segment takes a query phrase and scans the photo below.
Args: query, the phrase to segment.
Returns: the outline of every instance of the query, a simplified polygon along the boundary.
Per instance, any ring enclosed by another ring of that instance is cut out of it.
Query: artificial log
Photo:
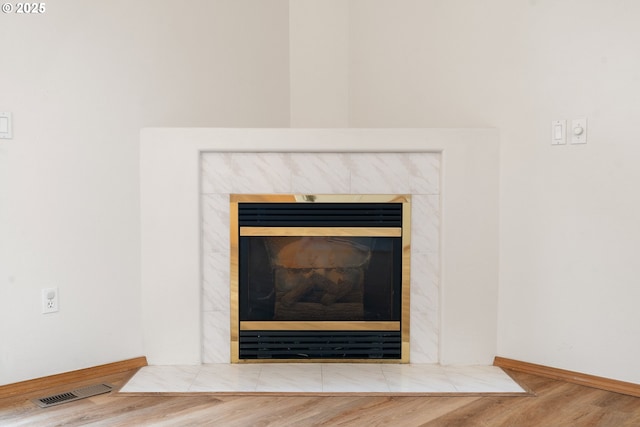
[[[274,320],[285,320],[296,319],[314,321],[323,321],[329,319],[339,321],[349,320],[354,321],[364,319],[364,309],[362,303],[335,303],[329,306],[324,305],[320,303],[298,302],[288,306],[280,303],[276,303]]]

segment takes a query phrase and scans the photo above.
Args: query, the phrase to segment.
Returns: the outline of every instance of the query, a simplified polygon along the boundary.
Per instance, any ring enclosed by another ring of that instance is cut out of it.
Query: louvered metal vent
[[[333,227],[402,227],[402,203],[240,203],[238,206],[239,226],[287,226],[294,227],[298,226]]]
[[[240,331],[240,359],[247,359],[397,359],[401,358],[401,336],[400,331]]]
[[[102,384],[94,385],[50,396],[34,399],[32,399],[32,402],[43,408],[57,405],[106,393],[110,392],[113,388],[113,386],[104,383]]]

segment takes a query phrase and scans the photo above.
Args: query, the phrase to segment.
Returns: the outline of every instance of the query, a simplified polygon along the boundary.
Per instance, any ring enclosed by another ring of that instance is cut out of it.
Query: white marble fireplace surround
[[[203,331],[203,363],[228,363],[230,359],[229,261],[229,197],[231,193],[254,194],[411,194],[412,219],[411,230],[411,279],[410,360],[415,363],[438,363],[439,307],[439,247],[440,211],[439,207],[440,153],[329,153],[269,152],[239,153],[203,152],[201,159],[201,200],[203,255],[202,323]]]
[[[142,130],[141,147],[142,311],[145,352],[150,365],[178,365],[208,363],[229,363],[228,193],[393,193],[412,194],[411,363],[490,364],[496,351],[498,202],[498,135],[493,129],[194,129],[154,128]]]

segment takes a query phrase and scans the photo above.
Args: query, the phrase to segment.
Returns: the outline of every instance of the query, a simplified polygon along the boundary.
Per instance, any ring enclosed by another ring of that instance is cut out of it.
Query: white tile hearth
[[[195,365],[187,365],[183,366],[157,366],[153,367],[149,366],[139,370],[125,386],[126,387],[130,386],[137,392],[154,392],[161,390],[164,392],[182,392],[192,387],[193,381],[200,371],[202,367]]]
[[[327,364],[322,367],[322,391],[338,393],[344,392],[390,393],[389,386],[379,365],[369,364]]]
[[[447,369],[437,365],[416,365],[405,364],[401,365],[388,365],[382,366],[382,370],[389,385],[390,391],[400,393],[413,391],[418,389],[427,392],[433,392],[454,393],[458,391],[453,383],[446,374]]]
[[[256,390],[256,386],[260,378],[261,367],[256,365],[246,365],[212,364],[203,366],[194,378],[193,382],[187,391],[194,392],[224,392],[230,390],[236,390],[239,392],[252,392]]]
[[[142,368],[120,389],[119,393],[224,393],[228,394],[261,393],[338,394],[342,393],[361,394],[433,394],[466,393],[523,394],[528,393],[501,369],[493,366],[460,366],[446,367],[430,364],[356,364],[294,363],[280,364],[260,363],[256,364],[207,364],[199,366],[148,366]]]
[[[256,392],[277,393],[291,392],[296,393],[308,392],[315,393],[322,392],[323,384],[322,366],[319,364],[292,364],[288,366],[277,364],[266,364],[261,368],[260,376],[255,389]]]

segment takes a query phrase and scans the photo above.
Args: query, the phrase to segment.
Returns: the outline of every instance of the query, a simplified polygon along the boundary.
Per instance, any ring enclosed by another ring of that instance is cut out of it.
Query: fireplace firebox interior
[[[348,196],[304,195],[231,195],[232,251],[232,302],[232,362],[265,361],[285,361],[291,359],[303,359],[324,361],[371,360],[408,362],[409,235],[410,198],[405,195]]]

